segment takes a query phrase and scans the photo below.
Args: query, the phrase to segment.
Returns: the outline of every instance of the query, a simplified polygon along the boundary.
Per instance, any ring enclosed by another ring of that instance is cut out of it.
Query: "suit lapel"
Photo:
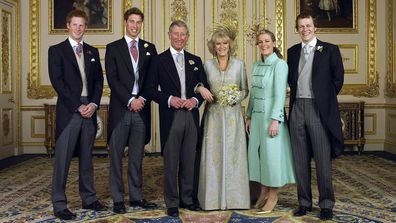
[[[169,49],[168,49],[164,58],[164,65],[165,69],[169,74],[170,78],[173,82],[179,91],[181,90],[181,86],[180,81],[176,67],[171,53]]]
[[[64,46],[65,54],[67,59],[72,62],[73,65],[78,72],[79,70],[79,69],[77,61],[74,50],[71,45],[68,39],[66,39],[65,43],[64,41]]]
[[[93,59],[93,53],[89,46],[86,44],[85,43],[83,47],[84,61],[84,67],[87,80],[88,80],[88,75],[89,77],[90,71],[91,59]]]
[[[297,81],[298,78],[299,64],[301,53],[301,45],[297,45],[291,52],[290,58],[292,61],[292,63],[290,63],[292,67],[290,68],[293,72],[292,71],[292,76],[295,81]]]
[[[121,58],[123,58],[125,64],[132,76],[132,77],[134,81],[134,70],[132,64],[132,59],[130,54],[128,45],[125,39],[123,38],[122,38],[119,43],[118,48],[120,49],[118,49],[121,55]]]
[[[318,68],[320,59],[321,59],[322,53],[325,53],[325,51],[319,52],[320,51],[316,50],[317,46],[323,46],[323,42],[321,42],[318,38],[317,41],[316,45],[313,50],[314,50],[314,55],[312,67],[312,74],[315,74]]]
[[[186,88],[187,90],[191,82],[194,72],[194,70],[193,70],[196,66],[195,62],[192,58],[190,54],[191,53],[189,53],[185,51],[184,57],[185,65],[185,76]]]
[[[140,70],[142,67],[143,66],[146,54],[146,50],[144,46],[144,43],[140,38],[138,46],[139,52],[138,66],[138,70]],[[139,74],[140,76],[140,73]]]

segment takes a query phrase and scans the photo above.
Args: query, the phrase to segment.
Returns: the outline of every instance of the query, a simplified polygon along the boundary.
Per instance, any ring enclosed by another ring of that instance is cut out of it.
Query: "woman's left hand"
[[[277,120],[272,120],[271,124],[268,130],[268,133],[270,137],[274,137],[278,135],[279,129],[279,121]]]

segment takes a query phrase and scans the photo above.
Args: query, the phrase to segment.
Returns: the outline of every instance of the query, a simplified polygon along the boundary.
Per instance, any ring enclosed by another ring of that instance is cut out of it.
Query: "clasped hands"
[[[78,110],[80,114],[83,118],[91,118],[95,111],[96,111],[96,107],[95,104],[91,103],[90,103],[86,105],[84,104],[80,105],[80,108],[79,106]]]
[[[135,112],[139,112],[144,108],[145,104],[145,100],[141,97],[137,98],[136,98],[132,100],[128,107],[129,111]]]
[[[170,100],[170,106],[176,109],[180,109],[185,108],[189,111],[190,111],[197,106],[197,101],[193,98],[186,99],[182,99],[178,97],[174,96],[172,96]]]

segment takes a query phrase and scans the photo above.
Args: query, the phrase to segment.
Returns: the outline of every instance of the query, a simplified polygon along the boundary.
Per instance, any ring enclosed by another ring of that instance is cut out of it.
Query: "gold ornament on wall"
[[[231,35],[234,35],[235,38],[233,40],[235,43],[234,48],[235,46],[235,54],[236,54],[238,47],[236,37],[238,33],[238,18],[239,18],[236,10],[235,9],[237,8],[237,4],[236,0],[223,0],[220,7],[222,11],[219,16],[219,20],[221,25],[218,27],[222,27],[228,30]],[[215,29],[217,25],[214,25]]]
[[[256,45],[256,38],[258,34],[259,33],[264,30],[267,29],[268,25],[271,24],[271,19],[260,16],[256,19],[254,19],[250,25],[245,25],[244,30],[248,43],[249,41],[252,45]]]
[[[178,20],[182,21],[187,22],[187,15],[188,13],[185,2],[182,0],[174,0],[171,5],[172,10],[173,14],[171,18],[171,21],[175,21]]]
[[[11,16],[10,12],[9,12],[2,10],[2,29],[3,31],[1,37],[1,50],[2,56],[1,61],[2,69],[1,73],[2,77],[2,83],[1,90],[2,88],[2,93],[11,93],[11,73],[10,66],[11,68],[10,47],[10,28],[11,20],[10,22]]]
[[[394,71],[394,52],[395,48],[394,41],[394,21],[394,5],[393,0],[387,0],[387,16],[386,14],[387,20],[387,32],[386,61],[386,82],[385,95],[389,97],[396,97],[396,85],[395,81],[393,77]]]

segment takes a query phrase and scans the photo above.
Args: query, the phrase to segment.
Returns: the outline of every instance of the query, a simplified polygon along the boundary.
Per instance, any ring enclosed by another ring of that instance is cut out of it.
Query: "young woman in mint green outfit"
[[[278,188],[290,183],[295,183],[294,171],[293,167],[290,140],[284,109],[288,74],[288,67],[279,51],[275,46],[275,37],[273,33],[267,30],[262,30],[256,35],[257,44],[261,53],[261,60],[255,63],[252,70],[252,84],[250,97],[247,112],[246,130],[249,135],[248,155],[249,175],[250,180],[261,184],[261,192],[257,201],[255,207],[262,209],[257,213],[269,213],[276,206],[278,199]]]

